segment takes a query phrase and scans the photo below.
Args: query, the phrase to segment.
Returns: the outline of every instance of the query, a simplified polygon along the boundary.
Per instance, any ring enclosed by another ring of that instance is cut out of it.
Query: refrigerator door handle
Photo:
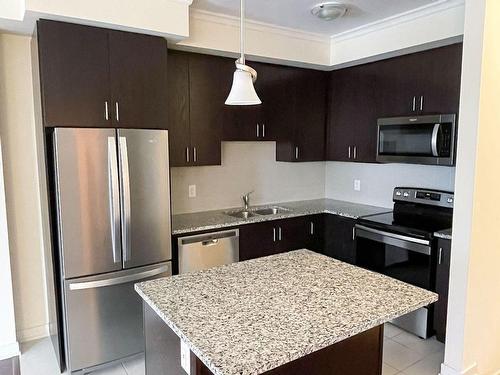
[[[110,212],[111,228],[111,236],[113,252],[113,259],[114,263],[122,263],[121,250],[119,245],[120,229],[119,195],[118,176],[118,168],[116,150],[116,142],[115,137],[108,137],[108,175],[109,180],[108,184],[109,190]]]
[[[122,244],[124,251],[123,262],[125,263],[131,259],[131,250],[130,227],[131,223],[130,196],[129,162],[128,160],[127,141],[126,137],[120,135],[119,140],[120,161],[121,171],[121,177],[120,185],[121,183],[122,217]]]
[[[152,277],[166,272],[170,270],[170,265],[166,264],[154,269],[128,275],[107,279],[93,281],[83,282],[77,282],[69,284],[69,290],[80,290],[91,289],[116,285],[127,283],[144,279]]]

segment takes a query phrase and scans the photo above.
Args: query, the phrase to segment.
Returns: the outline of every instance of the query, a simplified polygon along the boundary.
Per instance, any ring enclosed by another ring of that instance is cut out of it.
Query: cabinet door
[[[302,249],[307,247],[310,234],[310,221],[307,216],[297,217],[277,221],[278,237],[280,252]]]
[[[325,216],[325,245],[324,254],[351,264],[355,264],[355,242],[353,238],[353,230],[356,221],[354,219],[346,218],[329,214]]]
[[[295,131],[294,133],[296,149],[294,155],[297,161],[321,161],[325,159],[326,97],[327,77],[327,73],[321,71],[300,69],[297,73],[295,92]]]
[[[242,261],[275,254],[278,252],[277,230],[276,221],[265,222],[243,225],[239,228],[240,233],[239,242],[240,260]]]
[[[306,248],[320,253],[324,253],[325,225],[324,227],[325,214],[319,214],[307,217],[308,234],[307,244]]]
[[[450,269],[451,245],[451,240],[438,239],[438,255],[436,271],[436,292],[439,296],[439,299],[436,303],[434,309],[434,327],[436,331],[436,338],[440,341],[444,343],[446,334],[447,311]]]
[[[461,78],[462,48],[462,43],[452,45],[431,50],[419,54],[424,66],[425,73],[422,77],[421,84],[422,86],[420,95],[424,95],[422,104],[423,113],[431,114],[440,113],[451,113],[458,114],[459,109]]]
[[[113,110],[113,122],[117,127],[140,128],[154,128],[167,129],[167,44],[163,38],[120,31],[109,31],[109,40],[112,106]]]
[[[189,165],[191,160],[190,143],[189,104],[189,56],[185,53],[174,51],[169,51],[169,57],[167,83],[168,98],[167,103],[168,116],[169,138],[170,162],[170,167],[179,167]]]
[[[374,63],[376,65],[377,79],[375,98],[377,101],[377,109],[378,117],[407,116],[419,113],[419,97],[421,94],[421,82],[424,78],[426,74],[421,57],[419,53],[414,53],[381,61]]]
[[[331,72],[329,85],[328,108],[327,137],[327,160],[336,161],[351,161],[352,156],[353,138],[352,139],[353,127],[357,125],[352,121],[353,114],[361,110],[358,95],[359,92],[356,87],[357,83],[355,79],[356,75],[354,69],[344,69]]]
[[[289,144],[281,151],[291,155],[292,149],[295,112],[293,105],[293,95],[295,74],[293,68],[269,64],[263,64],[260,69],[261,74],[261,78],[259,95],[262,101],[263,109],[263,121],[265,125],[266,132],[265,139],[278,141]],[[277,143],[277,148],[282,147]]]
[[[45,126],[54,127],[104,127],[111,126],[110,116],[109,67],[108,40],[108,31],[103,29],[40,19],[37,24],[42,104],[43,108],[43,121]],[[108,107],[108,116],[106,116],[106,102]]]
[[[225,101],[232,83],[234,64],[230,59],[212,56],[196,54],[189,54],[189,85],[190,107],[190,124],[192,157],[193,165],[221,165],[221,145],[224,117],[228,115],[228,110]]]

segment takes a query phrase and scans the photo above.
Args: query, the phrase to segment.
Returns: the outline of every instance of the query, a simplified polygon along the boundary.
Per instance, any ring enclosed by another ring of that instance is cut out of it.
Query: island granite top
[[[203,271],[143,282],[135,285],[136,290],[144,300],[158,315],[188,346],[193,353],[216,375],[256,375],[280,366],[436,301],[436,294],[382,275],[365,270],[307,250],[299,250],[214,268]]]
[[[225,212],[237,210],[242,208],[237,208],[173,215],[172,220],[172,234],[175,235],[222,228],[242,225],[252,223],[309,215],[324,213],[334,214],[355,219],[359,217],[382,213],[391,211],[391,209],[330,199],[317,199],[312,200],[278,203],[261,206],[252,207],[251,209],[274,206],[284,207],[287,211],[279,214],[262,216],[257,215],[247,219],[241,219],[228,216]]]

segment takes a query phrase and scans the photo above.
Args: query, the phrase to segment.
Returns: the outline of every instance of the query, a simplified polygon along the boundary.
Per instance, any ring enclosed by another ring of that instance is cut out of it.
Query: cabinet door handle
[[[276,242],[276,228],[273,227],[273,242]]]
[[[422,96],[424,95],[420,96],[420,111],[424,111],[423,110],[424,96]]]
[[[312,221],[310,224],[310,234],[313,235],[314,235],[314,224]]]
[[[348,149],[348,158],[351,159],[351,146],[349,146]]]
[[[189,147],[186,147],[186,162],[189,163],[190,161],[190,156]]]
[[[196,163],[197,161],[197,151],[196,147],[193,147],[193,162]]]
[[[121,121],[119,119],[119,103],[117,102],[115,102],[115,112],[116,120],[117,122]]]
[[[295,148],[295,159],[298,160],[299,156],[299,148],[297,145]]]
[[[438,257],[438,264],[440,265],[442,262],[442,248],[439,248]]]
[[[414,112],[416,109],[416,96],[413,97],[412,111]]]
[[[355,227],[353,227],[352,232],[352,239],[355,240]]]
[[[278,240],[281,241],[282,239],[282,228],[280,227],[278,227]]]
[[[105,120],[108,121],[109,119],[109,110],[108,101],[105,101]]]
[[[256,133],[258,139],[260,136],[259,125],[258,123],[256,126]]]
[[[262,124],[262,138],[265,138],[265,124]]]
[[[353,151],[353,155],[354,159],[357,159],[357,146],[354,146]]]

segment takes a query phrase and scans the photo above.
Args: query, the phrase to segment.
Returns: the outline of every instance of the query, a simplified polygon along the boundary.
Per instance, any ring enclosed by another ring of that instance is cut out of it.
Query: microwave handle
[[[439,130],[441,125],[441,124],[437,123],[439,124],[435,124],[433,130],[432,134],[431,143],[432,153],[434,157],[439,157],[438,147],[437,143]]]

